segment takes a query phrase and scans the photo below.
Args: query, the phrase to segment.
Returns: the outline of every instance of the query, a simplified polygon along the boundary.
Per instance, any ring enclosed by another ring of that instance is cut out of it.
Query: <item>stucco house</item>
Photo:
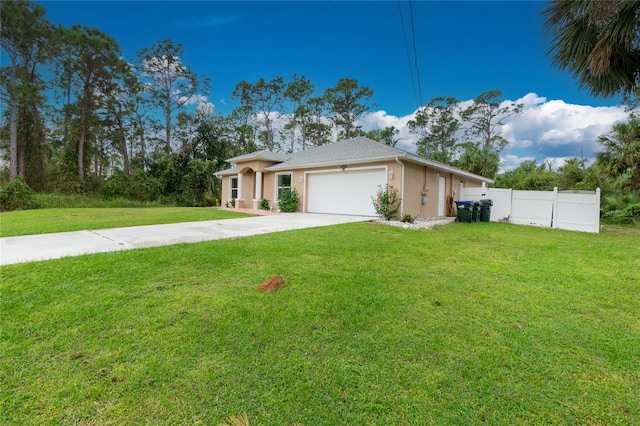
[[[380,186],[388,185],[399,190],[402,199],[400,212],[423,218],[447,215],[447,195],[455,200],[463,187],[479,187],[484,183],[494,183],[490,179],[447,165],[420,157],[402,150],[362,137],[357,137],[290,154],[265,151],[259,151],[227,159],[232,168],[215,173],[222,181],[222,205],[235,198],[235,208],[259,209],[262,198],[269,200],[272,209],[277,210],[277,201],[285,188],[296,189],[299,197],[298,208],[299,212],[376,216],[372,201]]]

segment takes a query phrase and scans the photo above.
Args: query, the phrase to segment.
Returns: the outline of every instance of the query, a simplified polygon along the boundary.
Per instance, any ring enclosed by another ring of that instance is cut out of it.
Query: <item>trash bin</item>
[[[492,200],[490,199],[481,199],[480,202],[481,203],[480,220],[482,222],[490,222],[491,214],[491,208],[493,204]]]
[[[457,211],[456,222],[469,223],[472,221],[472,216],[474,208],[474,202],[467,200],[458,200],[454,202],[456,203]]]
[[[478,200],[474,200],[473,203],[473,207],[471,213],[471,217],[470,222],[479,222],[480,220],[481,208],[481,204]]]

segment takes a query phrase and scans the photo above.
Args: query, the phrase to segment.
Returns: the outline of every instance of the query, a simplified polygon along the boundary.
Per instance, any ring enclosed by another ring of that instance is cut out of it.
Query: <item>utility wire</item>
[[[414,60],[417,78],[418,84],[418,91],[420,102],[420,106],[424,105],[423,104],[420,74],[417,56],[416,37],[414,22],[414,16],[412,4],[412,0],[409,0],[410,12],[410,17],[413,40]]]
[[[401,5],[402,1],[398,0],[398,7],[400,16],[404,42],[408,62],[411,81],[414,97],[414,99],[418,108],[422,106],[421,99],[419,104],[413,72],[413,68],[411,62],[411,56],[409,50],[405,28],[404,17],[403,19],[402,9]],[[415,48],[415,41],[414,46]]]

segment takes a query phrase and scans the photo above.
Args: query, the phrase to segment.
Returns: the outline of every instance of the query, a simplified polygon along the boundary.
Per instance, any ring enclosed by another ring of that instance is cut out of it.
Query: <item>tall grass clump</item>
[[[37,193],[33,197],[39,208],[128,208],[151,207],[162,207],[171,206],[171,204],[165,203],[158,201],[136,201],[118,197],[107,199],[87,195],[73,194]]]

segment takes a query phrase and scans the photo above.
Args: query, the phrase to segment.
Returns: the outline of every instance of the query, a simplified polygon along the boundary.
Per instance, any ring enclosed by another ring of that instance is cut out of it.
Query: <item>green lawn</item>
[[[6,212],[0,213],[0,237],[96,229],[196,221],[212,220],[245,217],[250,215],[231,211],[212,208],[156,207],[149,208],[61,208],[41,209]]]
[[[411,231],[367,222],[244,238],[87,256],[3,267],[0,288],[1,337],[0,384],[2,423],[13,425],[48,424],[135,425],[215,424],[246,412],[251,425],[356,425],[567,424],[636,425],[640,423],[640,250],[637,234],[588,234],[495,223],[453,224],[430,231]],[[286,276],[286,288],[267,294],[256,291],[259,283],[276,274]]]

